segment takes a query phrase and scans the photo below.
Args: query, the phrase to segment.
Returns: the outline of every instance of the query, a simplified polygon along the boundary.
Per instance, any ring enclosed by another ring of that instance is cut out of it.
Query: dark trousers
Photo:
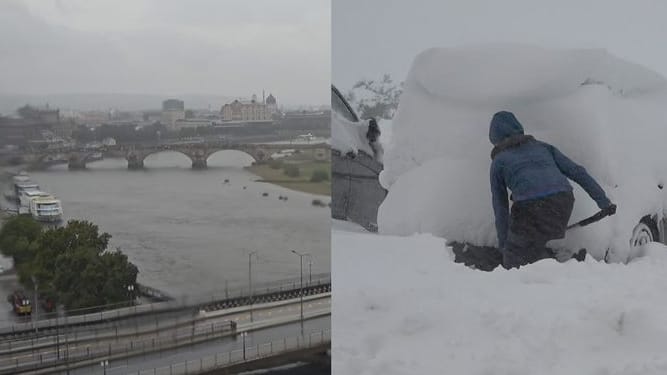
[[[554,257],[553,251],[545,246],[548,241],[564,237],[568,222],[573,209],[574,197],[571,192],[561,192],[543,198],[516,202],[511,206],[510,225],[508,236],[503,253],[503,265],[506,269],[515,268],[538,261],[542,259]]]

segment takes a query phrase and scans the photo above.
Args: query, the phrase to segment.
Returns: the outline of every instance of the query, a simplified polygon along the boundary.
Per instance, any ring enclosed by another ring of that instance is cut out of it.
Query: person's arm
[[[495,223],[498,240],[498,247],[502,249],[504,246],[508,233],[509,211],[509,205],[506,185],[500,169],[495,161],[491,164],[490,177],[492,197],[492,201],[495,217]]]
[[[570,179],[574,181],[582,187],[597,204],[600,209],[608,208],[612,203],[606,195],[604,191],[588,172],[581,166],[572,161],[555,147],[549,144],[548,146],[560,171]]]

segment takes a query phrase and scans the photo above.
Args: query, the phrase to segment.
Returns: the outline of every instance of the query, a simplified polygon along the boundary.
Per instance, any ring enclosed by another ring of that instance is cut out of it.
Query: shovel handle
[[[601,220],[605,217],[613,215],[615,212],[616,205],[612,205],[614,209],[603,209],[598,212],[590,217],[589,217],[578,222],[568,226],[567,229],[570,229],[576,227],[583,227]]]

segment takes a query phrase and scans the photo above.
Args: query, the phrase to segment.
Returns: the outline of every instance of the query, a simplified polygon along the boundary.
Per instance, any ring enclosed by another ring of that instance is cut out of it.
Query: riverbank
[[[331,183],[330,179],[331,171],[331,166],[330,162],[311,161],[305,161],[301,162],[289,162],[290,165],[295,165],[299,171],[299,175],[295,177],[291,177],[286,175],[282,167],[276,168],[270,164],[256,164],[244,169],[262,178],[256,181],[270,183],[293,190],[319,195],[327,196],[331,196]],[[329,176],[328,180],[317,182],[310,182],[312,176],[315,171],[323,171]]]

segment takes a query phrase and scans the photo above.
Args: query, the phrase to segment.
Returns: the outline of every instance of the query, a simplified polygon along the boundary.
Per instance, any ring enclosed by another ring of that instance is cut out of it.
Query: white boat
[[[30,201],[29,211],[33,218],[39,221],[48,222],[56,222],[61,221],[63,212],[62,209],[61,201],[52,196],[47,194],[34,197]]]
[[[61,201],[50,194],[41,190],[37,184],[31,181],[27,173],[23,172],[13,178],[15,191],[19,214],[30,214],[35,220],[46,222],[56,222],[62,220],[62,206]]]

